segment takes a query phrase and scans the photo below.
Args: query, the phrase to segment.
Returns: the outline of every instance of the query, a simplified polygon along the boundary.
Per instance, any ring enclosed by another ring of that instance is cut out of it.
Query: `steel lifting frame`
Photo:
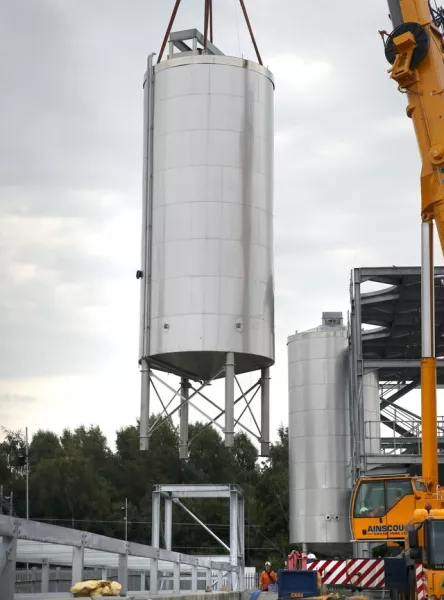
[[[184,484],[163,484],[154,486],[152,501],[152,546],[160,549],[161,501],[164,500],[164,531],[165,549],[170,552],[172,548],[172,520],[173,504],[181,508],[209,533],[229,554],[231,570],[227,575],[230,591],[243,591],[245,582],[245,517],[243,492],[239,486],[232,484],[206,484],[202,485]],[[226,499],[229,503],[230,527],[229,546],[222,540],[184,504],[182,500],[191,498]],[[211,569],[207,569],[207,591],[212,591]],[[197,576],[197,572],[192,571],[193,581]],[[223,573],[219,571],[219,579],[223,578]]]

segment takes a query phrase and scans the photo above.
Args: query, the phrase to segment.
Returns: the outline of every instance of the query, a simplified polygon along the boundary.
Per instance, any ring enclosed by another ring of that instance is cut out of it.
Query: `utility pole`
[[[122,510],[124,510],[124,514],[125,532],[125,542],[129,541],[128,540],[128,501],[126,497],[124,506],[122,506]]]
[[[128,502],[126,497],[125,499],[125,540],[127,543],[128,539]]]
[[[26,460],[26,519],[29,520],[29,454],[28,431],[28,427],[26,427],[25,439],[26,449],[26,456],[25,454]]]

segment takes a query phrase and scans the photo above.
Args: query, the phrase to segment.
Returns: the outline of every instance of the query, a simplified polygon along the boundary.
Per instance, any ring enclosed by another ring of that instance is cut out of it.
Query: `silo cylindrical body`
[[[380,410],[379,381],[377,370],[364,374],[362,382],[364,414],[365,432],[365,454],[380,454],[381,427]]]
[[[322,325],[316,329],[296,334],[288,338],[289,381],[289,447],[290,543],[306,543],[312,548],[327,545],[348,543],[351,538],[348,513],[351,484],[350,461],[350,438],[348,372],[348,340],[346,327],[342,326],[342,314],[334,325]]]
[[[197,379],[209,379],[224,366],[228,352],[233,352],[236,374],[272,366],[274,362],[273,207],[273,105],[274,85],[271,73],[260,65],[239,58],[203,54],[173,58],[160,63],[153,69],[151,102],[152,106],[152,167],[144,185],[152,185],[151,210],[152,220],[149,233],[151,276],[145,280],[146,301],[142,319],[143,355],[163,369],[183,372]]]

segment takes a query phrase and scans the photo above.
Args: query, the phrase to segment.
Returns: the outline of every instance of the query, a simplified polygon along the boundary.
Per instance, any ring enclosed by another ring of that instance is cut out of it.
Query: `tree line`
[[[215,483],[233,483],[241,486],[245,499],[246,565],[260,566],[264,560],[272,560],[275,566],[283,566],[288,550],[288,428],[279,427],[277,441],[271,445],[270,458],[265,461],[259,459],[256,447],[245,433],[236,433],[233,448],[226,448],[219,431],[202,423],[190,424],[189,439],[195,438],[191,445],[188,461],[179,460],[179,433],[171,420],[166,420],[152,434],[149,452],[139,451],[138,425],[121,428],[116,435],[115,451],[111,450],[100,427],[80,427],[58,435],[50,431],[38,431],[29,443],[29,515],[31,519],[124,539],[125,534],[124,505],[127,498],[128,541],[151,544],[151,518],[152,492],[154,484],[181,483],[196,484]],[[0,446],[0,484],[3,496],[0,506],[3,513],[13,512],[18,517],[26,517],[26,442],[22,431],[5,431]],[[173,550],[190,554],[220,554],[226,551],[180,507],[173,506]],[[227,500],[186,500],[187,506],[229,546],[229,514]]]

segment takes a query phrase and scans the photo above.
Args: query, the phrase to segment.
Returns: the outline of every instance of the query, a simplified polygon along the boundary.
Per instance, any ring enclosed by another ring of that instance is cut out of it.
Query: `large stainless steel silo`
[[[274,86],[272,73],[258,64],[241,58],[225,56],[211,43],[204,52],[198,47],[202,36],[195,30],[171,33],[169,58],[153,66],[151,57],[144,83],[145,104],[143,238],[142,247],[140,361],[142,369],[141,447],[146,447],[149,436],[149,377],[152,369],[170,372],[182,377],[181,410],[182,445],[186,444],[186,429],[190,380],[203,382],[225,377],[225,437],[227,445],[233,445],[234,375],[261,369],[262,405],[262,449],[265,453],[269,443],[268,424],[269,368],[274,362],[273,204],[273,106]]]
[[[288,337],[289,385],[289,423],[290,543],[305,543],[321,551],[335,554],[334,545],[347,544],[351,538],[348,513],[351,484],[350,461],[350,443],[348,373],[348,339],[341,313],[323,313],[322,325],[314,329],[296,334]]]

